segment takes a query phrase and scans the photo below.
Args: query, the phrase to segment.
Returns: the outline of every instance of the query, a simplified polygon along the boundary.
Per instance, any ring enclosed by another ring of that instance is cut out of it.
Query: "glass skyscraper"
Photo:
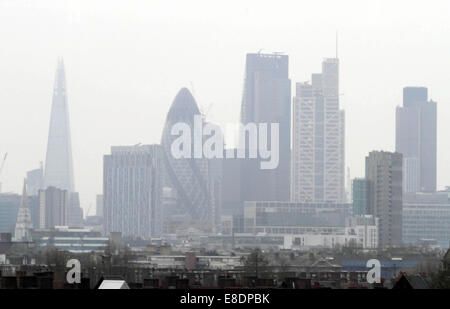
[[[396,114],[396,151],[402,153],[404,160],[403,164],[404,176],[404,191],[408,193],[421,192],[436,192],[437,150],[437,103],[428,99],[428,92],[427,88],[421,87],[407,87],[403,89],[403,106],[397,107]]]
[[[291,82],[289,78],[288,56],[279,54],[257,54],[247,54],[243,97],[241,108],[241,122],[244,126],[249,123],[268,123],[268,129],[271,123],[279,123],[279,166],[272,170],[260,170],[259,159],[246,159],[241,161],[241,187],[241,201],[288,201],[290,194],[290,170],[291,108],[290,104],[291,96]]]
[[[72,192],[75,190],[74,185],[73,164],[71,142],[70,126],[65,73],[63,60],[59,60],[57,69],[53,94],[50,125],[49,132],[46,159],[44,179],[45,188],[51,186]]]

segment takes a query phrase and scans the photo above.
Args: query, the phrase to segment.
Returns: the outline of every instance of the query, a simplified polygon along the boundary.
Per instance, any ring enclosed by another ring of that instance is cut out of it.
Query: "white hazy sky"
[[[450,30],[450,0],[415,1],[391,0],[269,1],[197,1],[191,0],[169,1],[124,1],[0,0],[0,154],[10,152],[2,175],[3,191],[20,191],[26,171],[36,168],[45,158],[54,74],[59,55],[64,57],[67,75],[76,187],[80,194],[82,205],[86,212],[92,204],[90,215],[95,213],[95,195],[102,192],[102,156],[109,152],[110,146],[143,143],[159,143],[167,111],[179,88],[185,86],[192,88],[199,105],[205,108],[212,104],[207,118],[220,124],[238,121],[244,74],[245,54],[249,52],[284,52],[290,56],[290,73],[292,84],[309,79],[311,73],[320,71],[322,58],[335,56],[335,31],[339,30],[339,56],[341,60],[341,80],[342,106],[346,111],[346,165],[350,167],[352,177],[362,176],[364,171],[364,156],[371,150],[394,150],[395,136],[395,107],[401,104],[403,86],[427,86],[433,100],[438,101],[438,187],[450,186],[450,146],[446,133],[450,131]]]

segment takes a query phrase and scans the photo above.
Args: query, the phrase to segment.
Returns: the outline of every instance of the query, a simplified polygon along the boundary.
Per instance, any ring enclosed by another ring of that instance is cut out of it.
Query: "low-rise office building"
[[[447,192],[440,193],[412,193],[404,195],[403,214],[403,242],[411,244],[423,243],[425,239],[429,241],[433,240],[442,247],[448,247],[450,240],[450,204]]]
[[[321,203],[266,202],[245,202],[244,211],[244,233],[252,235],[283,236],[283,249],[332,248],[338,246],[355,246],[363,248],[376,248],[378,244],[378,221],[372,216],[349,216],[349,204]]]
[[[110,239],[107,237],[102,237],[100,232],[95,232],[85,228],[70,228],[66,226],[58,226],[53,229],[37,230],[31,232],[32,238],[35,243],[37,248],[56,248],[58,249],[76,253],[88,253],[94,251],[103,251],[109,245]]]

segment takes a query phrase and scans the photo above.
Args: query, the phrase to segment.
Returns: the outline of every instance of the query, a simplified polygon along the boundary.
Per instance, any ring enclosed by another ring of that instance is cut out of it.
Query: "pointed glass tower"
[[[47,149],[44,181],[45,179],[45,188],[50,186],[74,192],[74,180],[71,141],[69,115],[67,99],[65,73],[63,60],[61,59],[58,63],[55,80],[52,105],[51,116]]]
[[[30,211],[28,207],[28,199],[26,189],[26,182],[24,179],[23,193],[21,203],[18,211],[17,222],[16,220],[15,231],[14,236],[16,240],[28,240],[30,237],[30,232],[33,227],[31,217]]]

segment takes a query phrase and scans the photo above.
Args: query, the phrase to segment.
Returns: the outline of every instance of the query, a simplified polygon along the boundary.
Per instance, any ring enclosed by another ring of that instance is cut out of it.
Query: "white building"
[[[293,140],[291,170],[291,201],[298,202],[335,202],[340,203],[345,201],[345,114],[339,105],[339,62],[337,58],[323,60],[321,74],[313,74],[311,83],[296,83],[296,95],[293,100]]]
[[[121,232],[124,237],[141,237],[145,238],[158,237],[162,231],[162,174],[161,170],[162,160],[162,150],[160,145],[138,145],[134,146],[120,146],[111,148],[111,155],[104,155],[104,190],[103,194],[104,210],[104,224],[106,236],[111,232]]]
[[[33,228],[30,211],[27,204],[26,182],[24,180],[23,193],[21,203],[18,212],[17,219],[15,227],[14,236],[16,240],[27,240],[31,239],[30,233]]]

